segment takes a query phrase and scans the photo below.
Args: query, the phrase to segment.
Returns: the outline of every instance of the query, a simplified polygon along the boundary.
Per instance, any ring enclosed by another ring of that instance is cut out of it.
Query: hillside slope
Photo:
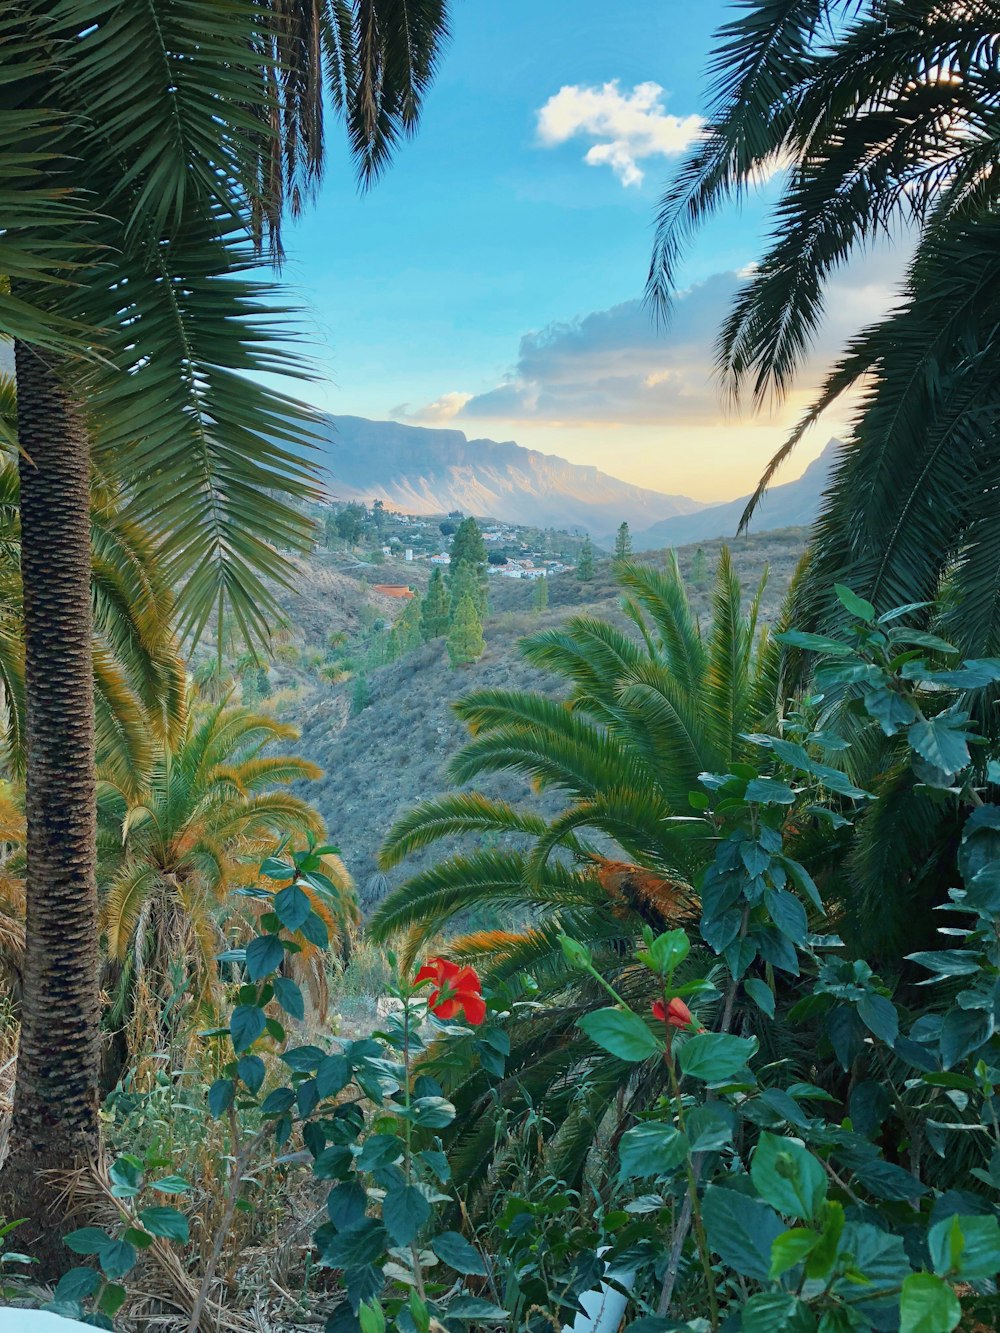
[[[462,431],[424,428],[351,416],[326,416],[319,454],[327,475],[326,486],[331,498],[370,502],[378,497],[391,508],[414,514],[441,514],[454,510],[526,525],[596,533],[615,529],[623,519],[635,528],[644,528],[663,519],[696,511],[700,503],[683,496],[668,495],[626,483],[597,470],[506,442],[483,439],[469,440]]]
[[[831,439],[821,454],[797,480],[771,487],[758,506],[750,526],[750,532],[759,533],[795,526],[809,526],[814,521],[840,446],[839,440]],[[717,538],[730,538],[735,534],[749,496],[744,496],[730,502],[706,507],[694,513],[669,517],[641,531],[632,531],[633,548],[637,551],[651,550]],[[604,545],[613,542],[613,536],[606,535]]]
[[[415,803],[450,789],[449,764],[467,736],[451,707],[456,698],[474,689],[493,688],[558,692],[560,681],[525,664],[516,647],[524,635],[556,626],[572,614],[584,613],[610,618],[629,628],[618,608],[618,594],[609,561],[597,561],[594,581],[581,584],[572,574],[549,579],[549,608],[539,616],[531,613],[532,585],[514,580],[491,579],[491,613],[486,625],[486,652],[479,662],[457,671],[450,668],[442,640],[425,645],[368,675],[370,704],[351,717],[352,681],[330,684],[298,673],[298,692],[281,705],[280,716],[300,726],[303,735],[295,749],[325,769],[321,780],[302,785],[299,792],[317,806],[358,884],[365,908],[373,906],[370,883],[377,868],[377,851],[394,820]],[[751,536],[729,544],[743,587],[749,590],[767,567],[771,574],[761,613],[765,621],[775,617],[806,541],[804,530]],[[327,633],[359,618],[348,610],[350,578],[305,561],[298,584],[302,596],[287,601],[303,647],[322,642]],[[563,807],[559,795],[534,792],[517,774],[499,774],[484,780],[482,791],[551,814]],[[388,874],[393,886],[454,848],[443,843]],[[692,604],[704,622],[710,612],[710,588],[691,591]],[[275,690],[291,684],[296,672],[276,665]],[[355,599],[372,607],[376,596],[357,581]],[[397,615],[400,608],[385,597],[374,606],[380,614]],[[678,552],[683,572],[690,573],[695,548]],[[721,542],[703,547],[713,569]]]

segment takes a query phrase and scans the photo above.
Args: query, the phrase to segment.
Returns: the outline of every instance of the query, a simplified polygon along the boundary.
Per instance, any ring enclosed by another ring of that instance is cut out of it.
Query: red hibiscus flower
[[[486,1014],[486,1006],[482,996],[480,977],[472,967],[459,965],[439,957],[430,959],[417,973],[414,983],[429,980],[434,983],[428,997],[428,1008],[438,1019],[449,1020],[462,1013],[470,1025],[477,1026],[483,1022]]]
[[[678,997],[674,997],[665,1005],[662,999],[655,1001],[652,1007],[652,1013],[654,1017],[668,1026],[687,1031],[704,1032],[703,1028],[697,1025],[689,1007]]]

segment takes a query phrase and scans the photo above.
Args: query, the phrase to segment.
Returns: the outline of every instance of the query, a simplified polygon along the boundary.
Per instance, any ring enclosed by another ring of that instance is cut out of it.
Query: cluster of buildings
[[[504,565],[489,565],[487,571],[489,575],[510,578],[532,580],[572,570],[576,566],[568,565],[558,560],[538,557],[540,558],[509,558]]]

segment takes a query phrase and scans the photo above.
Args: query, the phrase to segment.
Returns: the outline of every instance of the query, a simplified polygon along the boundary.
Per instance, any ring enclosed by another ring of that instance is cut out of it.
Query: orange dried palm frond
[[[698,900],[692,886],[686,882],[672,877],[666,877],[639,865],[592,855],[590,859],[598,883],[616,906],[616,911],[623,916],[629,910],[636,913],[655,928],[692,919],[698,913]]]

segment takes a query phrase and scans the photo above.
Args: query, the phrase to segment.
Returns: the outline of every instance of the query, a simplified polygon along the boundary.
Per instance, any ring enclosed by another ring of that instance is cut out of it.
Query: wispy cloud
[[[663,105],[664,89],[655,82],[640,82],[630,92],[621,90],[618,79],[599,86],[567,85],[551,96],[538,113],[538,138],[544,146],[553,147],[578,137],[595,140],[583,159],[590,165],[609,165],[624,186],[639,186],[645,177],[639,161],[654,156],[670,157],[682,153],[700,134],[704,122],[697,114],[681,117],[666,113]]]
[[[460,413],[472,396],[468,393],[454,391],[444,393],[432,402],[411,411],[409,403],[402,403],[390,409],[389,415],[394,419],[408,422],[413,424],[435,426],[444,425],[452,420]]]

